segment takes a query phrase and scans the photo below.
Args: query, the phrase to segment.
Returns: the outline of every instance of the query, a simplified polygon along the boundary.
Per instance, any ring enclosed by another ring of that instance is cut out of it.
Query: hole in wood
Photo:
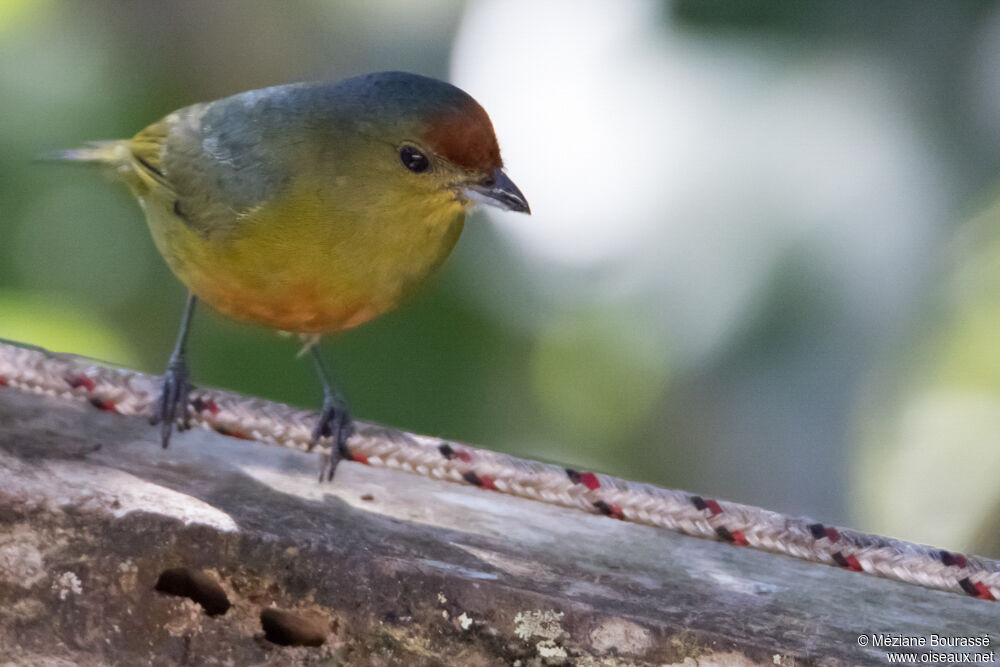
[[[224,614],[231,606],[226,594],[219,584],[209,575],[201,571],[181,567],[168,569],[161,573],[155,585],[155,590],[167,594],[189,598],[200,605],[205,611],[207,615],[212,616]]]
[[[279,609],[270,608],[262,610],[260,615],[261,623],[267,640],[275,644],[286,646],[309,646],[316,647],[324,644],[328,631],[327,624],[320,619],[310,617]]]

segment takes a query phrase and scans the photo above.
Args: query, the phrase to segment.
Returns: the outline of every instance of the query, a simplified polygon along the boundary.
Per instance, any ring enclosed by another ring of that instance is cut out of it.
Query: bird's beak
[[[468,199],[487,205],[493,206],[506,210],[530,214],[530,208],[525,196],[501,168],[495,168],[489,177],[481,183],[466,186],[463,191]]]

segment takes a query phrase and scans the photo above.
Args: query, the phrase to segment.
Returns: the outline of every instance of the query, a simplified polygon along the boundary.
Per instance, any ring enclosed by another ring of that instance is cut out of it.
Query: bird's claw
[[[347,441],[355,431],[354,421],[343,403],[331,397],[327,397],[324,401],[323,409],[311,435],[310,450],[318,444],[322,438],[332,438],[333,446],[330,453],[325,459],[320,475],[320,481],[331,481],[341,459],[350,458],[350,453],[347,447]]]
[[[163,449],[168,447],[173,428],[176,426],[178,431],[184,431],[190,427],[190,408],[189,397],[191,386],[188,380],[188,373],[186,364],[183,358],[172,358],[165,373],[161,390],[154,413],[150,420],[151,425],[161,424],[161,441]]]

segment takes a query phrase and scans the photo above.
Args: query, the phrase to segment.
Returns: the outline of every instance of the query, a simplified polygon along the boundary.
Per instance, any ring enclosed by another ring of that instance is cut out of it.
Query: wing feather
[[[244,130],[256,124],[233,116],[239,114],[240,108],[216,108],[224,101],[191,106],[173,113],[144,129],[131,139],[130,147],[136,173],[144,184],[159,196],[171,199],[167,204],[191,228],[208,237],[230,235],[274,193],[278,180],[275,174],[276,166],[261,153],[260,138]],[[242,129],[236,136],[224,130],[230,125]]]

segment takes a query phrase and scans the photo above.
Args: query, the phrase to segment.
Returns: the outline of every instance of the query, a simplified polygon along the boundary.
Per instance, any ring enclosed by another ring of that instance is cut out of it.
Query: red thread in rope
[[[961,568],[965,568],[967,564],[965,556],[959,553],[954,553],[942,550],[940,553],[940,557],[943,564],[947,566],[955,566]]]
[[[981,582],[972,582],[967,576],[958,582],[962,589],[969,595],[976,598],[986,600],[995,600],[995,598],[990,591],[988,587]]]
[[[624,514],[622,508],[618,505],[608,503],[602,500],[598,500],[593,503],[594,507],[601,513],[609,517],[621,520],[624,520]]]
[[[723,540],[737,546],[748,546],[748,542],[743,532],[739,530],[730,531],[725,526],[720,526],[716,528],[716,534]]]
[[[995,600],[994,596],[993,596],[988,587],[981,582],[975,582],[974,585],[978,593],[975,597],[986,600]]]
[[[216,432],[226,436],[242,440],[252,440],[252,437],[239,431],[232,429],[220,424],[213,424],[212,427]]]
[[[214,415],[219,415],[220,409],[214,401],[210,399],[205,401],[201,397],[197,397],[192,400],[191,406],[195,412],[201,413],[206,411],[210,412]]]
[[[864,571],[860,564],[860,563],[854,555],[850,554],[845,557],[842,552],[839,551],[832,554],[833,560],[840,566],[846,569],[858,572]]]
[[[463,474],[463,479],[473,485],[485,489],[494,490],[495,488],[493,478],[488,476],[480,476],[472,471],[468,471]]]
[[[103,412],[115,413],[117,410],[114,402],[110,400],[102,399],[98,397],[93,397],[89,399],[90,404]]]
[[[572,483],[584,485],[588,490],[595,490],[600,488],[600,483],[595,474],[591,472],[582,473],[576,470],[569,468],[564,468],[565,472]]]
[[[814,523],[807,526],[814,539],[819,540],[826,538],[832,543],[839,541],[840,535],[836,529],[832,527],[827,527],[820,523]]]
[[[80,375],[76,376],[64,378],[71,388],[75,389],[83,386],[87,391],[91,392],[96,388],[96,383],[90,378],[84,375]]]
[[[462,449],[456,449],[447,443],[443,443],[438,448],[439,451],[448,461],[456,458],[464,462],[471,462],[471,456],[469,452]]]

